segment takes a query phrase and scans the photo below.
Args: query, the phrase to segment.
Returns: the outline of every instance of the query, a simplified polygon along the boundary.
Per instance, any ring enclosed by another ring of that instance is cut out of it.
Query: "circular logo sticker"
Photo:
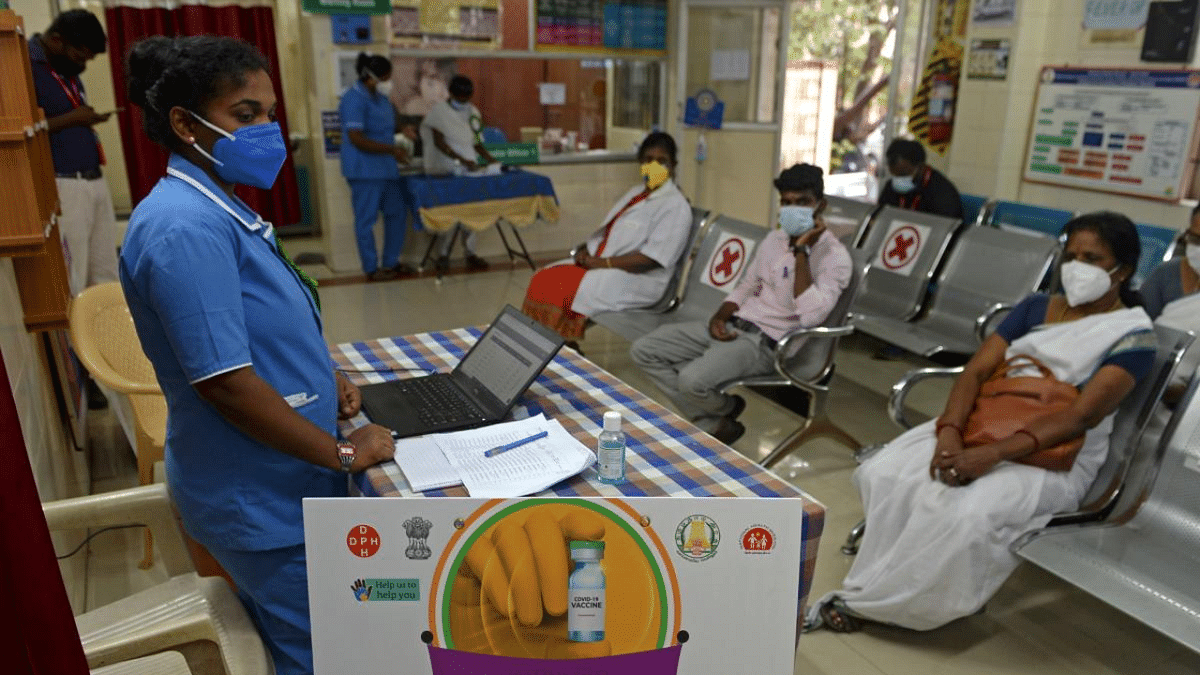
[[[720,530],[715,521],[705,515],[695,514],[687,517],[678,526],[675,533],[675,541],[678,553],[687,560],[694,562],[701,562],[711,558],[716,554],[721,535]]]
[[[345,539],[351,553],[358,557],[367,558],[376,554],[379,550],[381,543],[380,537],[376,529],[369,525],[361,524],[352,528]]]
[[[745,264],[746,252],[746,247],[741,239],[735,237],[726,240],[710,260],[708,274],[710,283],[716,287],[722,287],[735,280]]]
[[[743,532],[741,539],[741,546],[744,552],[750,554],[761,554],[770,553],[773,549],[775,545],[775,535],[771,529],[763,525],[754,525]]]
[[[899,228],[893,233],[890,241],[885,245],[882,263],[890,270],[896,270],[904,267],[913,261],[920,249],[921,237],[919,231],[912,227],[906,225]]]

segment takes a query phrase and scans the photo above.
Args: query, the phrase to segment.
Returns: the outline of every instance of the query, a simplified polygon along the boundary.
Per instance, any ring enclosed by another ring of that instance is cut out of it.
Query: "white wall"
[[[1184,229],[1193,203],[1172,204],[1093,191],[1023,182],[1021,178],[1040,70],[1043,65],[1101,66],[1143,68],[1164,67],[1140,61],[1140,37],[1136,48],[1099,48],[1083,44],[1083,0],[1058,0],[1046,3],[1027,0],[1017,3],[1019,18],[1013,27],[982,29],[971,25],[968,38],[1007,38],[1013,41],[1007,81],[970,80],[963,75],[960,85],[957,116],[947,172],[961,191],[1077,211],[1113,210],[1124,213],[1137,222]]]

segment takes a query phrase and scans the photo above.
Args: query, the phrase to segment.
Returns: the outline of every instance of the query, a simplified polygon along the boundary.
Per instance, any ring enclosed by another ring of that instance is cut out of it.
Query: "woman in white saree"
[[[828,594],[810,608],[806,627],[824,626],[841,633],[860,629],[863,619],[926,631],[979,611],[1016,567],[1019,560],[1007,547],[1022,534],[1044,525],[1054,513],[1076,508],[1106,457],[1114,410],[1152,366],[1156,345],[1151,323],[1128,284],[1141,252],[1135,227],[1127,217],[1109,212],[1077,217],[1063,228],[1068,237],[1061,267],[1065,296],[1036,294],[1022,301],[976,352],[953,387],[942,415],[899,436],[858,468],[853,477],[863,500],[867,526],[859,553],[840,590]],[[1007,359],[1018,354],[1032,355],[1050,368],[1056,378],[1080,388],[1080,395],[1066,411],[1039,416],[1006,440],[964,449],[962,434],[982,383]],[[1050,471],[1012,461],[1085,434],[1085,441],[1070,471]]]

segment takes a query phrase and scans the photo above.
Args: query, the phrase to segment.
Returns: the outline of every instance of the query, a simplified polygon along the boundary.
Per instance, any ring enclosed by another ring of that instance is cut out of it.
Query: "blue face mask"
[[[460,102],[452,98],[448,100],[451,106],[451,107],[458,111],[465,110],[469,104],[465,102]]]
[[[192,147],[213,162],[216,174],[226,183],[246,185],[269,190],[274,184],[281,168],[287,157],[287,149],[278,122],[273,122],[243,127],[232,134],[217,127],[195,113],[190,113],[201,123],[223,136],[214,143],[212,155],[195,143]]]
[[[815,226],[814,211],[813,207],[794,205],[788,205],[780,207],[779,220],[781,229],[791,237],[799,236],[809,231]]]
[[[900,194],[906,194],[915,189],[915,184],[913,176],[894,176],[892,179],[892,184],[893,190]]]

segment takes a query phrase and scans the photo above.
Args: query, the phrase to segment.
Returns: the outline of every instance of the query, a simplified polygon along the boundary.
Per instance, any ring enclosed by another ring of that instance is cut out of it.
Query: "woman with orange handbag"
[[[1076,509],[1107,455],[1114,411],[1152,367],[1157,344],[1150,320],[1129,284],[1141,251],[1135,225],[1123,215],[1104,212],[1076,217],[1063,228],[1068,238],[1061,265],[1063,295],[1034,294],[1018,304],[972,357],[953,387],[942,415],[897,437],[859,467],[853,477],[862,497],[868,526],[857,557],[840,589],[826,595],[809,610],[806,625],[851,633],[868,620],[925,631],[979,611],[1016,567],[1019,560],[1007,547],[1021,535],[1044,525],[1054,513]],[[1015,414],[1012,401],[1026,390],[1059,392],[1046,407]],[[1024,418],[1014,425],[1010,416],[1020,414]]]

